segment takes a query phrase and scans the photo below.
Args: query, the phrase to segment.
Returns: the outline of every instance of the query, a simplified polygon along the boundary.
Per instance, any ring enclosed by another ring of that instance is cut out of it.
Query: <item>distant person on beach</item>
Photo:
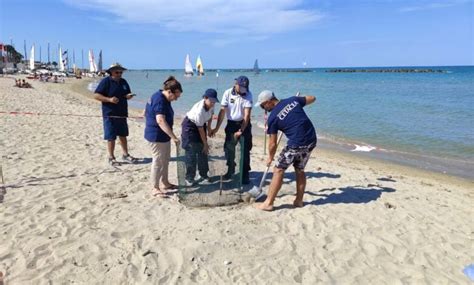
[[[295,207],[303,207],[303,197],[306,185],[306,178],[304,169],[310,157],[312,151],[316,146],[317,140],[315,128],[303,109],[303,107],[312,103],[317,99],[313,96],[291,97],[285,99],[279,100],[275,97],[274,93],[268,90],[264,90],[259,95],[256,105],[267,111],[271,112],[268,119],[268,125],[267,132],[270,136],[269,145],[268,143],[269,155],[265,165],[270,166],[277,150],[277,141],[278,131],[283,132],[288,139],[287,145],[281,152],[274,168],[272,180],[268,191],[266,200],[262,203],[258,203],[254,206],[259,209],[269,211],[273,210],[273,204],[277,194],[281,187],[285,171],[291,164],[294,167],[296,176],[296,197],[293,203]]]
[[[182,123],[182,131],[181,135],[182,139],[182,146],[185,151],[186,171],[185,181],[187,186],[191,186],[195,183],[196,169],[196,165],[197,165],[200,177],[197,182],[209,182],[208,171],[209,171],[208,156],[209,148],[207,140],[207,134],[210,133],[211,129],[212,118],[214,114],[214,106],[216,102],[218,102],[216,89],[207,89],[202,97],[202,99],[196,103],[186,115]]]
[[[31,84],[25,81],[27,80],[23,79],[22,80],[21,87],[24,88],[32,88]]]
[[[23,79],[17,79],[19,80],[15,80],[15,87],[24,88],[32,88],[32,85],[29,83],[25,81],[27,80]]]
[[[116,137],[120,137],[119,138],[123,153],[122,160],[129,163],[134,163],[138,160],[131,156],[128,151],[127,137],[129,133],[127,121],[128,113],[128,101],[135,95],[131,93],[130,87],[126,80],[121,77],[123,73],[126,69],[118,63],[113,63],[107,71],[111,75],[101,80],[95,91],[95,99],[102,102],[102,109],[104,133],[104,138],[107,142],[108,155],[109,155],[108,161],[111,166],[120,166],[120,162],[117,161],[114,154]]]
[[[168,197],[168,195],[176,192],[178,186],[170,183],[168,179],[168,166],[170,159],[171,145],[170,140],[179,145],[180,141],[174,133],[173,130],[174,112],[170,102],[178,100],[183,91],[180,82],[176,80],[172,75],[163,83],[163,89],[158,91],[151,96],[146,105],[144,113],[145,119],[145,127],[144,136],[150,146],[152,153],[151,178],[151,183],[153,188],[152,195],[156,197]],[[160,186],[161,181],[162,187]]]
[[[225,137],[224,150],[228,168],[224,178],[228,180],[235,174],[235,152],[236,144],[242,135],[244,139],[243,148],[243,163],[242,184],[250,184],[249,173],[251,169],[250,164],[250,151],[252,148],[252,138],[250,117],[252,105],[252,94],[249,89],[249,79],[245,76],[239,76],[235,81],[234,86],[224,92],[221,102],[221,109],[218,116],[218,121],[216,127],[211,131],[210,136],[214,136],[219,129],[225,115],[227,119],[227,124],[225,128]]]

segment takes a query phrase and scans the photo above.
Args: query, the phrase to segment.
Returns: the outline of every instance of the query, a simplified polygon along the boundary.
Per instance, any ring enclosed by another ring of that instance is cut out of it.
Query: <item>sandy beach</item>
[[[304,208],[291,208],[295,186],[293,169],[289,171],[272,212],[260,212],[245,202],[232,206],[209,208],[189,208],[173,199],[150,198],[149,163],[123,165],[119,170],[107,166],[105,143],[102,139],[102,125],[100,103],[88,98],[84,81],[69,79],[63,84],[32,82],[34,89],[15,88],[13,78],[0,78],[0,112],[38,112],[46,115],[19,115],[1,113],[1,150],[4,187],[0,191],[0,271],[4,276],[5,284],[191,284],[472,284],[462,271],[464,267],[474,262],[473,239],[474,181],[408,167],[351,154],[321,149],[315,151],[306,170],[308,178]],[[150,152],[143,136],[143,122],[130,118],[129,148],[132,155],[141,158],[150,158]],[[256,140],[252,155],[252,171],[263,172],[265,158],[260,140]],[[176,182],[176,161],[170,162],[170,180]],[[122,155],[118,146],[116,156]]]

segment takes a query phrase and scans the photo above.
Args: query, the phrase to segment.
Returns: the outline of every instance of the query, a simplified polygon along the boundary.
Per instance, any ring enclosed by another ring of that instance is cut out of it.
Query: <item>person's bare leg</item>
[[[128,150],[127,137],[119,136],[120,143],[122,148],[123,154],[124,156],[128,156]]]
[[[282,185],[283,178],[285,170],[283,169],[278,168],[274,167],[273,175],[271,183],[269,187],[267,197],[265,201],[261,203],[256,203],[255,206],[258,209],[268,211],[272,211],[273,209],[273,204],[276,197]]]
[[[293,203],[294,207],[303,207],[303,198],[306,185],[306,178],[304,170],[295,168],[296,180],[296,187],[297,191],[296,193],[296,197]]]
[[[115,140],[108,140],[107,142],[107,146],[109,157],[110,158],[115,158],[114,154],[115,144]]]
[[[167,142],[164,146],[163,153],[163,160],[162,158],[163,169],[162,174],[161,181],[164,187],[163,191],[168,192],[176,192],[176,185],[171,184],[168,179],[168,167],[170,159],[171,146],[171,142]]]

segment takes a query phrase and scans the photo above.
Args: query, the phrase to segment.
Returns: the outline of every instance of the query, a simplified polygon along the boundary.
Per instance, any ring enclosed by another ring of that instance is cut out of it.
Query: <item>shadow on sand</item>
[[[308,179],[321,178],[326,178],[337,179],[341,177],[341,175],[340,174],[336,174],[321,172],[311,172],[307,171],[305,172],[307,180]],[[254,185],[259,185],[263,175],[263,172],[259,171],[257,172],[250,172],[250,178]],[[283,180],[283,184],[289,184],[295,181],[296,181],[296,177],[295,172],[285,172]],[[265,185],[270,182],[273,176],[273,172],[269,172],[266,177],[265,181],[266,181]]]
[[[391,193],[396,191],[396,189],[388,187],[381,187],[375,186],[371,187],[357,186],[349,186],[336,189],[337,188],[328,188],[322,189],[317,192],[306,191],[304,195],[309,195],[319,197],[319,198],[309,202],[305,202],[303,206],[315,205],[315,206],[327,204],[339,204],[343,203],[348,204],[363,204],[375,201],[381,197],[382,193]],[[277,210],[293,208],[293,206],[288,204],[278,206],[273,209]],[[324,192],[333,192],[333,191],[338,193],[321,193]],[[286,196],[287,194],[279,196]]]

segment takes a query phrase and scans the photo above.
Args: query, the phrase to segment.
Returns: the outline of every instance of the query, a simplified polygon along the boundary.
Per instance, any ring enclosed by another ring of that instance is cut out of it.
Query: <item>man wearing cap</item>
[[[296,175],[296,197],[293,203],[295,207],[303,207],[303,199],[306,183],[306,178],[304,169],[310,157],[312,151],[316,146],[317,140],[315,128],[303,109],[303,107],[316,101],[315,96],[310,96],[292,97],[280,100],[276,98],[273,92],[266,90],[260,93],[256,105],[267,111],[271,112],[268,119],[268,128],[266,133],[270,135],[269,144],[269,155],[266,163],[269,167],[273,160],[277,147],[277,134],[279,130],[284,133],[288,140],[287,145],[281,152],[274,168],[272,180],[268,192],[266,200],[262,203],[257,203],[256,208],[269,211],[273,210],[273,204],[277,194],[281,187],[284,174],[289,165],[293,165]]]
[[[239,76],[235,81],[234,86],[224,92],[221,102],[221,109],[218,116],[218,121],[216,126],[209,135],[213,136],[219,129],[225,115],[227,119],[227,124],[225,128],[225,136],[224,150],[227,162],[227,172],[224,176],[224,179],[230,179],[235,172],[235,151],[236,143],[242,135],[244,139],[243,152],[243,160],[242,183],[246,184],[250,183],[249,177],[250,165],[250,151],[252,147],[252,139],[250,118],[252,105],[252,94],[249,89],[249,79],[245,76]]]
[[[113,63],[107,71],[110,75],[102,80],[97,87],[94,95],[95,99],[102,102],[102,108],[104,135],[104,138],[107,142],[108,155],[109,155],[108,161],[111,166],[119,166],[120,164],[116,159],[114,155],[115,141],[118,135],[123,152],[122,160],[131,163],[135,163],[137,159],[128,154],[127,137],[129,133],[127,124],[128,110],[128,105],[127,101],[135,96],[131,92],[130,87],[126,80],[122,78],[122,74],[126,69],[118,63]]]
[[[218,102],[216,89],[207,89],[202,97],[203,99],[197,102],[186,115],[182,123],[182,146],[185,150],[186,172],[186,183],[188,187],[195,183],[196,167],[196,163],[198,168],[200,177],[199,181],[209,182],[208,171],[209,171],[208,160],[208,156],[209,147],[207,141],[206,133],[210,133],[211,129],[212,117],[214,113],[214,106],[216,102]]]

